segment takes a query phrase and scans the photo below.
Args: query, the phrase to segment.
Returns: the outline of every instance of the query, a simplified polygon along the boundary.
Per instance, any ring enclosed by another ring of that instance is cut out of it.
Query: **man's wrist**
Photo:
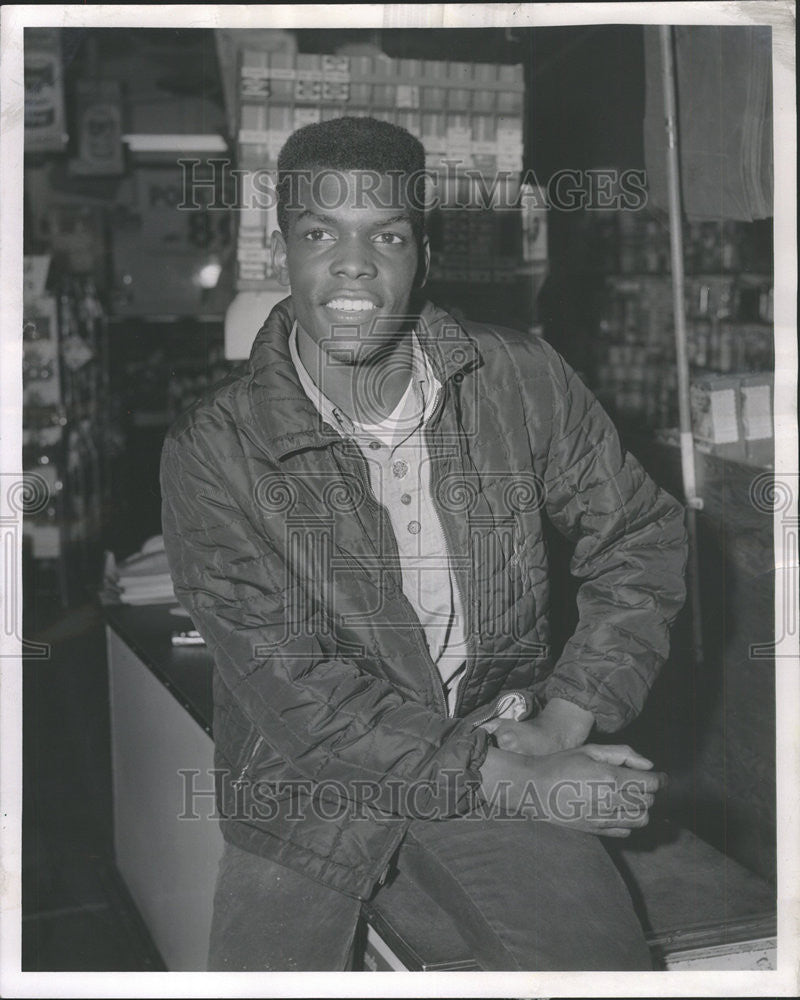
[[[539,725],[544,727],[554,735],[562,745],[564,749],[570,749],[582,745],[586,740],[593,727],[595,720],[592,713],[572,702],[559,698],[552,698],[545,706],[535,720]]]

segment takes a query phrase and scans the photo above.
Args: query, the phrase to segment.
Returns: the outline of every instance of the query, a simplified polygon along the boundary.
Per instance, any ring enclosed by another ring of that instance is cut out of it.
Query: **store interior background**
[[[50,282],[64,279],[79,299],[89,278],[103,316],[94,363],[104,366],[104,386],[86,416],[85,454],[94,449],[103,478],[96,495],[97,522],[50,558],[36,558],[28,543],[24,563],[24,635],[53,646],[50,659],[27,662],[24,680],[23,969],[148,969],[159,963],[113,869],[107,677],[102,612],[97,597],[107,551],[121,561],[161,530],[158,467],[161,442],[170,421],[197,393],[232,369],[224,354],[224,316],[235,289],[235,226],[228,212],[212,213],[198,239],[161,257],[142,242],[130,204],[137,169],[159,169],[157,158],[127,151],[118,176],[91,176],[75,172],[80,80],[117,80],[127,133],[218,134],[231,137],[215,33],[200,29],[71,29],[60,32],[68,141],[62,152],[25,152],[25,254],[52,256]],[[731,461],[715,479],[715,506],[700,523],[699,550],[705,662],[694,663],[689,615],[684,611],[675,630],[674,650],[643,716],[623,739],[654,758],[672,779],[660,809],[769,881],[775,878],[774,676],[771,661],[749,659],[748,644],[771,639],[773,581],[771,518],[753,509],[747,490],[762,468]],[[487,30],[297,31],[298,52],[328,53],[342,46],[375,46],[392,57],[523,64],[526,84],[524,163],[544,185],[557,170],[644,170],[645,65],[643,31],[639,26],[584,26],[517,31]],[[621,400],[604,380],[620,299],[609,295],[609,279],[621,274],[618,214],[582,210],[548,215],[546,281],[516,298],[501,287],[437,287],[438,296],[472,316],[477,310],[545,336],[595,389],[618,420],[625,441],[663,486],[680,493],[677,449],[654,443],[653,426],[636,411],[642,401]],[[751,289],[772,282],[771,219],[736,224],[737,268]],[[563,636],[574,617],[565,545],[553,540],[558,588],[556,631]],[[206,258],[223,262],[217,286],[201,289],[190,280]],[[731,230],[720,221],[711,231],[720,261]],[[663,214],[652,214],[654,240],[663,250],[667,230]],[[749,362],[758,370],[769,371],[767,350]],[[665,384],[672,377],[666,364],[656,377]]]

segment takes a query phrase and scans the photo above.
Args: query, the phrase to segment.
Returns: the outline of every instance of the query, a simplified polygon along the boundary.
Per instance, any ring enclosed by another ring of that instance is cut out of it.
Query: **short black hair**
[[[301,127],[289,136],[278,156],[277,211],[279,226],[284,235],[288,235],[288,218],[287,203],[292,192],[291,179],[296,172],[323,169],[347,171],[369,170],[384,174],[402,175],[413,180],[405,185],[406,201],[414,234],[419,244],[424,233],[424,188],[425,152],[422,143],[404,128],[385,121],[369,117],[346,116]]]

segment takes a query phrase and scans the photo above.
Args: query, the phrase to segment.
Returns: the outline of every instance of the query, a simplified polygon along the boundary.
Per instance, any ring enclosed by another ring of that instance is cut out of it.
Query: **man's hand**
[[[533,820],[547,820],[577,831],[618,838],[629,836],[632,830],[646,825],[656,792],[666,784],[666,775],[651,771],[652,763],[627,746],[586,745],[579,748],[534,758],[491,748],[482,769],[482,789],[490,815],[521,815]]]
[[[568,701],[556,698],[548,702],[541,712],[533,719],[514,722],[501,720],[485,727],[494,733],[499,748],[530,756],[546,755],[575,748],[585,743],[594,723],[593,714]]]

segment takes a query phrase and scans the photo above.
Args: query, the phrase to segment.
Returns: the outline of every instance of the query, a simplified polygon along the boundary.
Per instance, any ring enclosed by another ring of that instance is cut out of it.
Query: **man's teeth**
[[[374,309],[375,305],[371,301],[365,300],[335,299],[326,303],[327,307],[339,311],[345,311],[349,312],[358,311],[366,311]]]

